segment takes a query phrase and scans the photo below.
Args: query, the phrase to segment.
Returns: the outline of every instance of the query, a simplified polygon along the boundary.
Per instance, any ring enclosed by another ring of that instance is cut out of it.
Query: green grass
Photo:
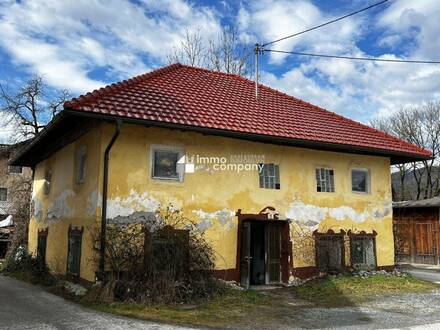
[[[269,319],[272,319],[265,309],[271,309],[273,303],[272,299],[259,292],[253,291],[240,291],[231,289],[224,295],[215,297],[207,301],[201,301],[193,305],[147,305],[120,303],[104,304],[96,304],[84,303],[84,305],[106,312],[142,319],[175,324],[188,324],[196,326],[221,327],[247,327],[252,328],[252,324],[256,322],[265,322]]]
[[[147,305],[120,303],[106,304],[92,304],[83,302],[84,305],[103,311],[136,318],[166,323],[207,327],[230,328],[272,328],[294,326],[301,309],[310,308],[314,306],[334,307],[351,306],[387,295],[410,293],[423,293],[436,289],[440,289],[439,285],[419,280],[412,277],[400,277],[376,275],[365,279],[349,276],[330,277],[310,282],[303,286],[270,290],[265,292],[228,290],[226,294],[209,300],[196,303],[192,306],[178,305]],[[371,320],[365,316],[361,321],[367,322]]]
[[[382,275],[375,275],[368,278],[345,276],[328,277],[324,279],[310,282],[302,286],[292,288],[295,294],[300,298],[314,302],[315,304],[322,305],[329,307],[338,306],[347,306],[354,305],[379,296],[408,293],[424,293],[436,289],[440,289],[440,285],[416,279],[410,276],[402,277],[398,277]]]

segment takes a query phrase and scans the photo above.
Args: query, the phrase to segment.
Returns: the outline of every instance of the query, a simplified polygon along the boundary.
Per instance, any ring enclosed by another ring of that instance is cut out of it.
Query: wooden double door
[[[287,258],[288,240],[286,240],[286,229],[288,232],[288,223],[284,221],[262,221],[245,221],[241,223],[240,248],[240,273],[241,285],[247,288],[251,285],[259,285],[279,283],[286,277],[285,273],[288,271]]]

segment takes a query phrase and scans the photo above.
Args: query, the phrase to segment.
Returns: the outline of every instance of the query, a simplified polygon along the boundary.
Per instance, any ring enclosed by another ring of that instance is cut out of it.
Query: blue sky
[[[66,89],[74,96],[110,83],[136,75],[167,64],[167,57],[183,38],[186,29],[203,31],[204,41],[216,38],[222,25],[236,26],[243,43],[251,45],[257,42],[263,43],[326,21],[374,2],[357,0],[293,1],[262,0],[258,1],[230,1],[140,0],[132,1],[46,0],[18,1],[0,0],[0,83],[12,90],[33,74],[41,74],[53,90]],[[438,99],[440,95],[440,65],[392,64],[309,58],[266,53],[262,56],[261,75],[263,83],[348,117],[365,122],[375,116],[385,116],[401,107]],[[332,25],[273,45],[275,49],[357,56],[373,56],[387,58],[440,59],[440,35],[438,25],[440,14],[440,0],[391,0],[386,4]],[[0,129],[0,139],[7,139],[8,126]]]

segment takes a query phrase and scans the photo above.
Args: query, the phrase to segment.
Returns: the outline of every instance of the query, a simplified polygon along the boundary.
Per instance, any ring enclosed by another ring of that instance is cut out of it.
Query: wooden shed
[[[440,212],[440,196],[429,199],[414,201],[395,202],[393,205],[393,224],[395,251],[396,263],[402,263],[435,264],[440,264],[440,232],[439,228]]]

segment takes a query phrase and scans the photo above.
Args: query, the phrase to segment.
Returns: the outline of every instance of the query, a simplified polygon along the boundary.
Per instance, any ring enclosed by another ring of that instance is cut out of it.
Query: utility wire
[[[264,44],[259,47],[263,47],[294,37],[304,33],[309,32],[314,30],[325,26],[336,22],[344,19],[375,7],[383,4],[389,1],[390,0],[383,0],[381,1],[373,4],[369,6],[356,11],[343,16],[327,22],[313,27],[296,33],[270,42]]]
[[[318,57],[327,58],[332,58],[352,60],[368,61],[385,62],[407,63],[426,64],[440,64],[440,61],[415,60],[391,59],[378,58],[370,57],[362,57],[342,56],[322,54],[310,53],[297,52],[291,51],[286,51],[270,49],[264,49],[263,52],[270,52],[277,53],[290,54],[304,56]]]

